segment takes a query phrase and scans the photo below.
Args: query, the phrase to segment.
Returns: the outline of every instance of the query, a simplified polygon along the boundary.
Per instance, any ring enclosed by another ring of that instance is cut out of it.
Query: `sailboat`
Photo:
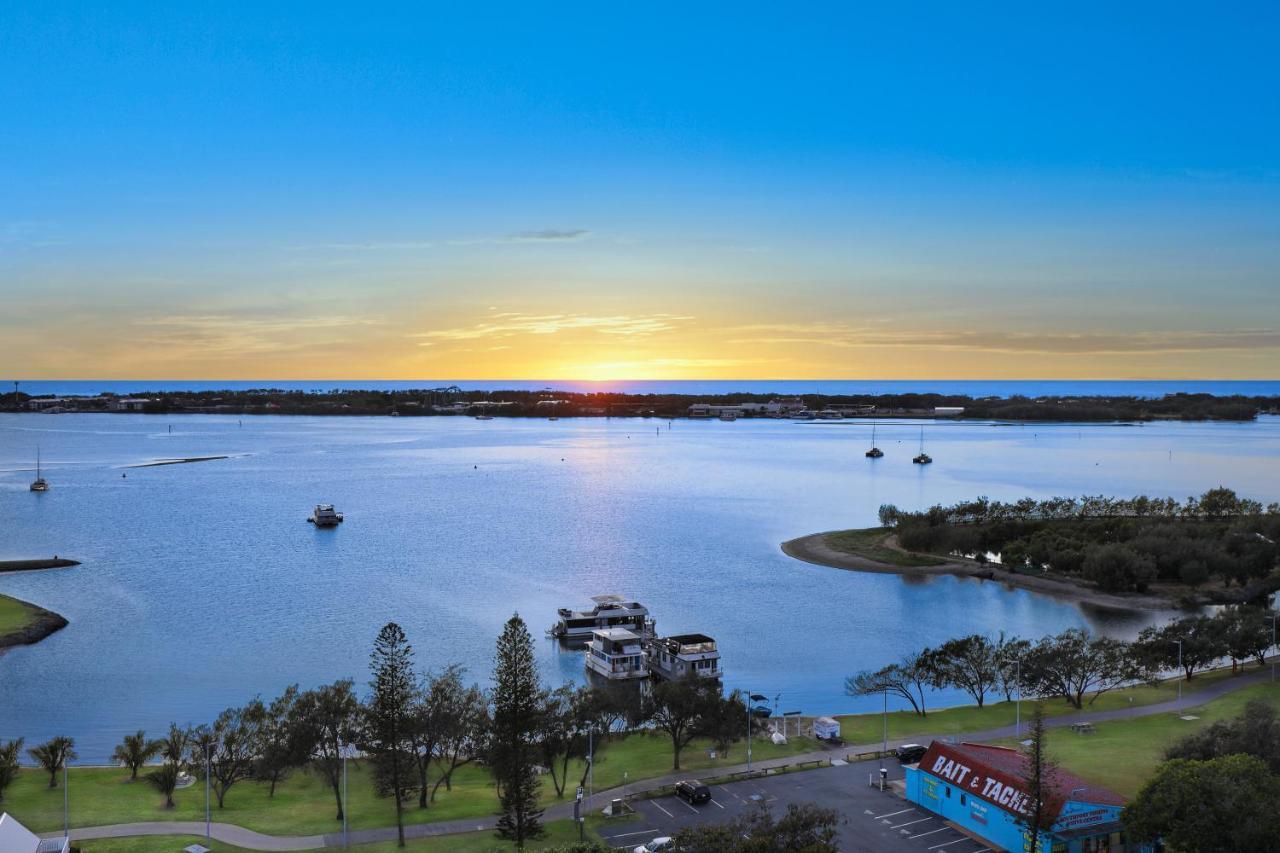
[[[920,453],[912,459],[914,464],[928,464],[932,462],[932,458],[924,451],[923,431],[923,427],[921,427],[920,442]]]
[[[37,476],[30,486],[30,491],[43,492],[49,490],[49,485],[46,480],[42,477],[41,468],[39,447],[37,447]]]
[[[872,447],[864,455],[869,458],[878,458],[883,457],[884,453],[875,445],[875,435],[876,425],[874,421],[873,422]]]

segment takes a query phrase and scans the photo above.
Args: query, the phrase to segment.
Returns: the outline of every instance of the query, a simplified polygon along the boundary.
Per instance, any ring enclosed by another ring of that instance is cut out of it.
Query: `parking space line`
[[[638,835],[653,834],[658,830],[648,829],[646,830],[636,831],[608,836],[606,840],[611,840],[621,838]]]
[[[913,807],[895,812],[874,816],[873,819],[877,820],[915,811]]]
[[[719,808],[723,809],[726,808],[717,801],[713,799],[712,799],[708,802],[712,802],[711,803]]]
[[[890,829],[900,829],[900,828],[931,820],[933,819],[931,816],[895,825],[890,827]]]
[[[947,846],[964,841],[971,841],[971,839],[961,836],[963,837],[957,839],[927,848],[929,850],[934,850],[947,847]]]
[[[693,807],[693,806],[682,799],[676,798],[678,802],[679,802],[695,814],[700,814],[699,810]]]
[[[674,815],[661,806],[656,800],[649,801],[656,807],[670,818],[674,819]]]
[[[913,839],[923,837],[941,832],[946,831],[947,827],[945,826],[941,828],[922,833],[918,833],[907,836],[909,839]]]

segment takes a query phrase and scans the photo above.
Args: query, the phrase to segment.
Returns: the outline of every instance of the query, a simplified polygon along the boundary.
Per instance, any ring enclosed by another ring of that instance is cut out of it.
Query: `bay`
[[[582,678],[582,654],[563,651],[542,636],[560,606],[581,606],[600,592],[629,595],[649,606],[662,632],[706,632],[720,641],[727,685],[779,697],[779,708],[813,714],[879,709],[879,702],[843,696],[843,677],[953,635],[1002,632],[1033,637],[1076,625],[1124,637],[1169,614],[1097,610],[983,581],[853,573],[797,562],[779,552],[780,541],[820,530],[872,525],[883,502],[913,508],[985,495],[999,499],[1088,494],[1190,496],[1221,484],[1270,503],[1280,471],[1280,418],[1263,416],[1255,423],[1039,424],[1033,426],[949,421],[925,424],[931,467],[911,465],[921,424],[880,422],[876,436],[886,458],[865,460],[870,423],[751,420],[723,422],[587,419],[360,418],[0,414],[0,559],[60,555],[84,561],[73,569],[0,575],[0,591],[63,613],[71,625],[41,643],[0,656],[0,738],[74,735],[83,761],[104,760],[123,732],[210,721],[221,708],[298,683],[306,687],[345,676],[366,682],[368,651],[379,626],[392,619],[405,627],[424,668],[463,663],[474,680],[488,681],[494,640],[504,620],[518,610],[535,634],[542,674],[549,683]],[[335,503],[348,520],[335,530],[316,530],[304,518],[320,501]],[[53,489],[42,495],[27,491],[37,443]],[[146,468],[124,467],[158,459],[217,455],[228,459]],[[944,692],[934,702],[960,701]]]

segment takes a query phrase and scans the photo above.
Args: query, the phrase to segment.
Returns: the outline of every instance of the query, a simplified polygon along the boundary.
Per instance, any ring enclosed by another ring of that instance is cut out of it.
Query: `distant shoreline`
[[[1184,605],[1169,598],[1151,595],[1123,595],[1111,594],[1068,582],[1010,572],[992,564],[982,565],[970,561],[950,560],[931,566],[898,566],[832,548],[827,542],[827,537],[840,531],[829,531],[796,538],[780,544],[781,550],[790,557],[813,564],[852,571],[899,574],[908,576],[949,575],[964,578],[995,581],[1011,587],[1108,608],[1135,610],[1180,610]]]

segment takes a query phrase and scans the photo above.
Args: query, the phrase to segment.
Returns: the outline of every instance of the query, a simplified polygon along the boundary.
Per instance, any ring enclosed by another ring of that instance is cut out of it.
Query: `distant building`
[[[76,398],[54,397],[43,397],[41,398],[32,398],[27,401],[28,409],[32,411],[43,411],[47,409],[56,409],[63,411],[79,402]]]
[[[109,398],[107,402],[107,410],[113,412],[139,412],[144,411],[146,405],[151,401],[145,398]]]
[[[934,740],[918,764],[904,767],[907,800],[953,823],[996,849],[1026,851],[1030,842],[1017,820],[1024,813],[1030,800],[1025,781],[1030,766],[1027,757],[1015,749],[972,743],[949,744]],[[1051,824],[1040,839],[1040,853],[1092,853],[1096,851],[1150,851],[1150,846],[1126,844],[1120,819],[1125,800],[1120,795],[1059,769],[1048,775],[1049,795],[1044,799]]]
[[[965,410],[965,407],[936,407],[932,410],[935,416],[957,416],[963,414]]]
[[[69,839],[65,837],[43,839],[28,830],[7,813],[0,813],[0,850],[4,853],[67,853],[71,850]]]
[[[804,401],[800,398],[796,397],[790,398],[775,398],[764,405],[764,413],[771,414],[785,415],[795,411],[800,411],[806,408]]]

